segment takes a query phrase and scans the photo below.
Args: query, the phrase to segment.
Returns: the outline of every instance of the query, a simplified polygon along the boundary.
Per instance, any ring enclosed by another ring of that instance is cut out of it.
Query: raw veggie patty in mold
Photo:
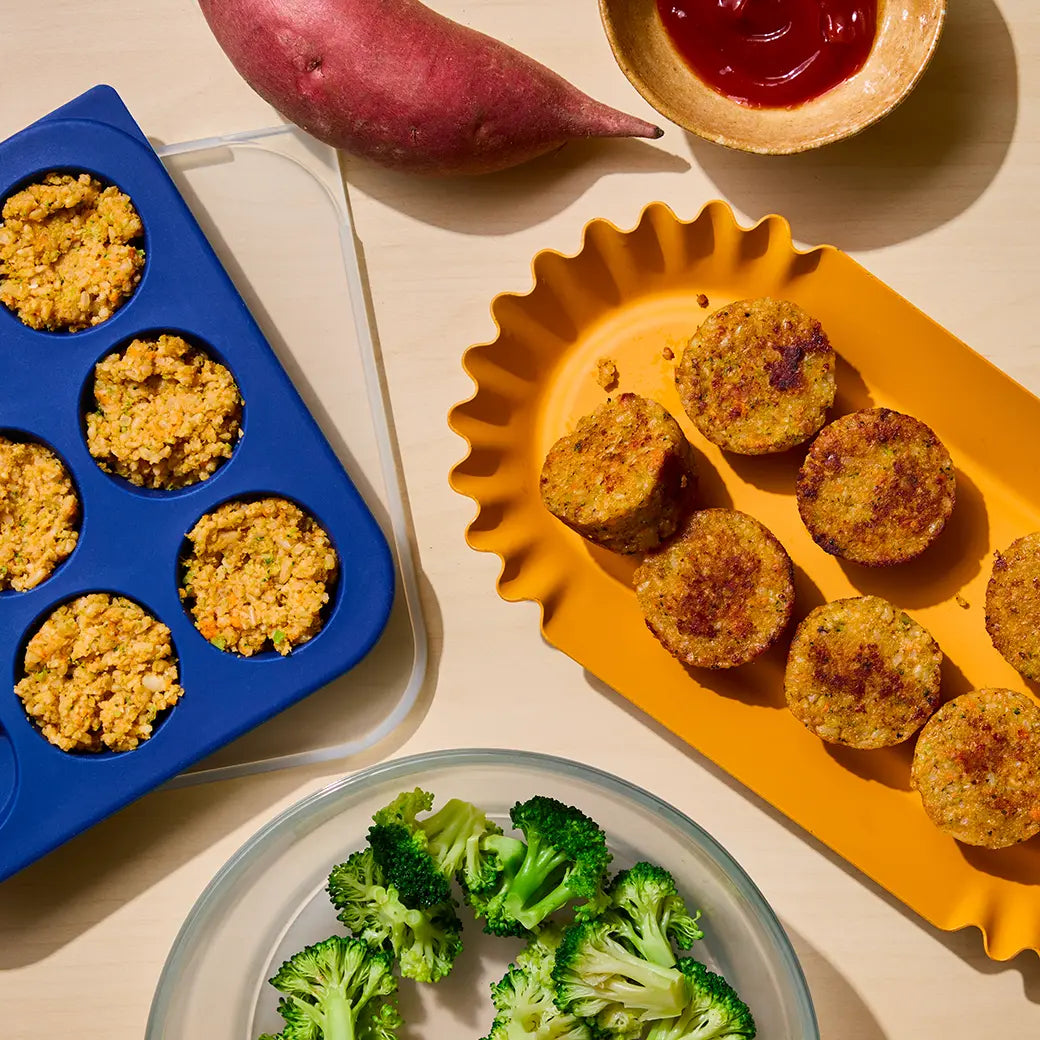
[[[156,715],[175,704],[182,695],[168,627],[127,598],[94,592],[59,607],[49,615],[28,641],[24,656],[24,677],[15,685],[15,691],[47,740],[65,751],[129,751],[151,736]]]
[[[16,441],[0,435],[0,590],[26,591],[38,585],[73,551],[78,539],[79,502],[69,474],[62,462],[50,449],[40,443]]]
[[[219,649],[249,657],[265,649],[273,649],[283,656],[320,632],[330,591],[338,572],[338,559],[325,530],[298,506],[283,498],[271,497],[255,501],[232,501],[203,516],[186,536],[192,547],[184,562],[184,579],[180,595],[199,632]]]
[[[11,195],[4,204],[0,229],[0,301],[32,329],[76,332],[107,320],[130,296],[140,280],[145,258],[140,243],[144,227],[129,197],[113,185],[106,186],[85,172],[75,176],[55,172]]]
[[[135,339],[123,351],[106,356],[95,366],[94,393],[96,408],[86,416],[88,450],[103,469],[142,487],[157,489],[178,489],[207,479],[230,457],[241,434],[242,399],[233,376],[227,368],[179,336],[163,334],[153,339]]]

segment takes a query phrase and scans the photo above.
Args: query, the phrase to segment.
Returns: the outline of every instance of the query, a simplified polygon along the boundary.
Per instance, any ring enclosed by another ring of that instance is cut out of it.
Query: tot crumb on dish
[[[185,576],[180,595],[199,632],[217,648],[247,657],[269,647],[284,655],[320,632],[330,589],[338,572],[338,559],[324,528],[292,502],[278,497],[249,502],[233,501],[202,517],[187,536],[193,547],[185,562]]]
[[[706,309],[709,305],[709,300],[707,296],[703,293],[699,293],[696,298],[698,304],[702,309]]]
[[[617,388],[619,380],[619,371],[616,362],[611,357],[604,357],[597,360],[596,375],[596,381],[601,388],[607,391],[611,391]]]
[[[911,784],[920,794],[925,811],[935,826],[963,843],[996,850],[1027,840],[1040,831],[1040,707],[1028,696],[1005,689],[993,688],[969,692],[945,703],[923,728],[917,742],[912,767]]]
[[[1003,552],[996,552],[986,592],[986,627],[994,646],[1006,660],[1024,676],[1033,680],[1040,680],[1040,532],[1034,532],[1016,540]]]
[[[626,392],[578,420],[575,431],[561,438],[550,449],[539,477],[542,501],[551,513],[586,539],[618,553],[638,553],[654,547],[674,532],[696,489],[696,474],[692,450],[676,420],[658,402]]]
[[[943,656],[934,638],[908,615],[880,597],[866,596],[837,600],[814,609],[798,626],[790,648],[785,675],[785,693],[789,709],[807,728],[826,741],[861,749],[891,746],[908,738],[923,725],[940,704],[940,667]]]
[[[670,361],[674,359],[675,355],[673,349],[669,346],[665,345],[662,349],[661,354],[664,359]]]
[[[808,439],[822,427],[835,396],[835,354],[819,322],[789,301],[764,298],[734,302],[708,316],[688,343],[675,372],[676,387],[685,411],[708,440],[729,452],[754,455],[784,451]]]
[[[948,451],[929,427],[915,418],[884,408],[873,408],[843,416],[825,427],[813,442],[797,477],[796,492],[800,516],[815,542],[828,553],[866,566],[888,566],[919,556],[939,535],[955,507],[956,481],[954,467]]]
[[[135,340],[122,352],[107,356],[95,366],[94,394],[98,408],[87,415],[87,440],[90,453],[102,468],[140,486],[155,489],[178,489],[206,479],[231,455],[241,433],[242,398],[229,370],[177,335],[161,335],[155,340]]]
[[[49,576],[57,565],[69,555],[77,544],[79,505],[69,474],[61,461],[50,449],[39,443],[12,441],[0,435],[0,589],[23,591],[33,588]]]
[[[134,244],[143,235],[143,225],[129,197],[114,186],[105,187],[86,172],[75,176],[50,172],[41,182],[31,184],[5,200],[0,227],[0,301],[17,314],[23,323],[37,330],[76,332],[105,321],[126,300],[140,281],[145,252]]]
[[[65,751],[129,751],[151,736],[156,715],[175,704],[182,696],[168,628],[127,598],[94,592],[61,606],[48,617],[26,645],[23,677],[14,690],[48,741]]]
[[[794,602],[793,569],[790,557],[775,536],[757,520],[742,512],[726,509],[708,509],[693,513],[673,540],[645,557],[633,578],[637,598],[648,628],[674,656],[686,665],[716,669],[739,666],[752,660],[771,647],[789,622]]]

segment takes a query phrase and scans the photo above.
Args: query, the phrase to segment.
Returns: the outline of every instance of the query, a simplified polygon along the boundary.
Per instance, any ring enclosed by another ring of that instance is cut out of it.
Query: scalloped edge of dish
[[[450,468],[448,483],[454,492],[473,501],[477,507],[476,513],[467,524],[465,535],[467,545],[475,550],[497,556],[500,562],[499,574],[496,578],[496,592],[506,602],[532,602],[539,606],[540,630],[545,636],[544,617],[545,607],[542,597],[513,593],[503,587],[503,575],[514,557],[509,553],[481,543],[473,534],[486,508],[472,485],[480,480],[461,471],[473,452],[476,443],[466,428],[471,420],[470,410],[486,391],[473,371],[472,359],[481,352],[495,347],[501,339],[503,327],[498,313],[503,301],[528,300],[539,286],[538,266],[547,256],[563,261],[573,261],[586,251],[593,228],[602,227],[620,236],[630,236],[639,231],[652,212],[662,212],[677,224],[692,225],[719,214],[740,233],[751,233],[764,226],[778,226],[792,253],[801,256],[837,250],[833,245],[822,244],[801,249],[795,245],[789,221],[780,214],[770,213],[746,227],[738,221],[729,204],[719,198],[705,203],[692,219],[683,221],[667,203],[655,201],[644,206],[632,227],[625,229],[606,218],[595,218],[587,222],[581,230],[579,247],[573,252],[549,248],[536,252],[530,263],[531,286],[523,291],[506,291],[496,294],[488,308],[497,333],[491,339],[468,347],[462,355],[461,366],[475,387],[472,394],[449,409],[447,421],[450,430],[465,442],[466,454]]]
[[[487,391],[474,371],[474,359],[499,344],[504,332],[500,311],[503,303],[528,300],[540,286],[539,267],[548,257],[560,262],[574,261],[588,248],[590,236],[599,228],[624,238],[636,234],[656,212],[681,225],[691,225],[703,220],[723,220],[733,231],[746,236],[765,226],[776,230],[793,256],[809,257],[815,254],[841,253],[835,246],[824,244],[801,249],[794,244],[789,222],[779,214],[770,214],[746,227],[739,222],[728,203],[717,199],[705,203],[694,218],[682,221],[666,203],[652,202],[643,207],[635,224],[626,230],[605,218],[595,218],[584,224],[578,249],[572,253],[550,248],[537,252],[531,260],[531,287],[521,292],[508,291],[496,294],[489,307],[497,334],[490,340],[470,346],[463,354],[461,366],[474,384],[474,393],[448,410],[448,427],[465,442],[466,452],[449,472],[449,484],[455,492],[473,501],[478,509],[466,526],[466,542],[473,550],[497,555],[500,565],[495,582],[497,594],[506,602],[534,602],[539,608],[539,630],[548,643],[568,654],[546,631],[546,603],[553,591],[534,590],[520,581],[515,588],[507,572],[518,563],[516,548],[495,545],[495,525],[479,531],[480,520],[486,519],[489,509],[481,497],[480,484],[487,478],[467,473],[464,468],[479,446],[477,428],[479,421],[472,413]],[[1027,950],[1040,954],[1040,933],[1032,945],[1026,940],[1011,936],[1011,923],[999,921],[999,894],[983,899],[967,909],[953,907],[942,918],[928,914],[893,893],[894,897],[931,925],[946,933],[977,927],[988,959],[1004,962]],[[886,892],[891,892],[868,868],[841,857],[854,869]],[[821,844],[828,845],[800,822],[799,827]],[[859,268],[866,277],[885,285],[867,270]],[[768,803],[768,796],[754,793]]]

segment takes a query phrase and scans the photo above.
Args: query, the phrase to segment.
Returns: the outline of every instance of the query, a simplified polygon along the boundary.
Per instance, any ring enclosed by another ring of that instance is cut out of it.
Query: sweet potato
[[[503,43],[442,16],[416,0],[199,0],[203,13],[222,48],[245,80],[284,116],[324,142],[392,167],[424,173],[482,173],[509,167],[554,149],[570,139],[588,137],[660,137],[660,128],[596,102],[550,70]]]

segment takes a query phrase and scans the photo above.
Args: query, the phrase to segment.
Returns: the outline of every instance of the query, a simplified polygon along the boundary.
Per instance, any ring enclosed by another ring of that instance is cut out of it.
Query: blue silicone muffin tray
[[[0,434],[45,443],[61,457],[72,477],[80,502],[79,541],[72,554],[42,583],[28,592],[0,592],[0,878],[5,877],[349,669],[369,651],[386,625],[395,590],[390,548],[376,522],[284,371],[143,133],[111,87],[96,87],[0,145],[0,200],[52,170],[88,172],[128,193],[144,224],[145,271],[136,292],[106,322],[77,333],[32,331],[0,305]],[[127,752],[65,753],[48,742],[27,715],[15,691],[28,638],[55,608],[85,593],[101,591],[129,597],[169,627],[184,695],[158,722],[151,738]],[[216,649],[195,629],[178,596],[186,534],[201,516],[228,500],[282,496],[299,504],[326,529],[339,558],[339,573],[321,632],[284,658],[272,651],[246,658]],[[87,452],[83,416],[96,362],[141,334],[182,333],[231,369],[244,399],[243,434],[232,455],[208,480],[177,492],[145,491],[102,471]]]

